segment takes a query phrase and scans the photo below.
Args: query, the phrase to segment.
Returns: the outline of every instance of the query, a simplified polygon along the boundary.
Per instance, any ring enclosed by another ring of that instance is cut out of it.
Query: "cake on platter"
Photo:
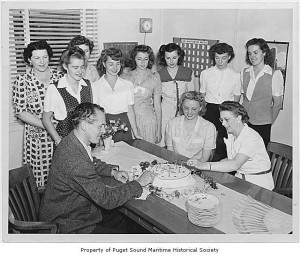
[[[156,174],[153,182],[153,186],[157,187],[168,188],[176,188],[189,186],[194,185],[195,181],[192,177],[191,172],[186,167],[176,164],[163,163],[165,164],[158,164],[152,165],[146,168],[148,170]],[[129,174],[129,180],[133,180],[138,178],[144,171],[140,165],[132,167],[131,171]]]

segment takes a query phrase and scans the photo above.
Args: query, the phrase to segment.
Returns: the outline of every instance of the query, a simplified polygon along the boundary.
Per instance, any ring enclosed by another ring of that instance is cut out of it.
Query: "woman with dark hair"
[[[210,122],[202,118],[206,111],[206,103],[200,93],[195,91],[189,91],[184,93],[183,93],[180,99],[180,116],[172,118],[168,123],[166,127],[166,133],[165,138],[167,149],[188,157],[197,159],[200,162],[207,162],[212,154],[213,149],[215,149],[216,135],[216,130],[214,125]]]
[[[260,38],[253,38],[246,43],[246,63],[250,65],[250,67],[244,69],[242,73],[242,82],[243,104],[249,115],[250,119],[248,125],[259,133],[263,139],[266,147],[270,141],[271,127],[277,118],[282,105],[283,93],[283,84],[284,82],[282,74],[280,70],[273,70],[273,60],[271,52],[268,45],[264,39]]]
[[[122,78],[126,79],[132,82],[134,86],[134,113],[135,111],[137,129],[139,134],[143,139],[152,143],[159,143],[161,139],[161,83],[159,74],[151,71],[152,66],[154,63],[155,59],[152,48],[146,45],[138,45],[130,52],[131,71],[125,74],[121,74]]]
[[[51,84],[47,90],[45,100],[45,106],[43,116],[43,124],[53,139],[56,145],[58,145],[62,138],[68,135],[72,131],[73,127],[71,120],[72,112],[77,106],[79,104],[83,102],[92,102],[92,90],[90,81],[83,78],[85,59],[85,53],[80,47],[71,47],[63,52],[61,59],[62,66],[66,74],[58,82]],[[53,117],[55,121],[53,123]]]
[[[244,107],[239,103],[232,101],[225,101],[219,106],[220,114],[220,120],[222,124],[226,129],[228,134],[228,139],[225,140],[228,158],[217,162],[208,162],[202,163],[195,159],[194,158],[187,161],[187,164],[203,170],[209,170],[221,172],[229,172],[236,171],[235,176],[252,183],[271,190],[274,188],[274,183],[271,171],[270,172],[271,163],[263,141],[260,135],[253,129],[247,126],[247,124],[249,117]]]
[[[214,66],[201,72],[200,77],[200,92],[207,102],[207,111],[204,117],[215,125],[218,132],[217,138],[215,158],[220,159],[226,158],[226,147],[223,138],[227,138],[227,134],[225,129],[220,122],[219,105],[225,101],[235,101],[239,102],[241,93],[240,75],[227,65],[231,62],[235,55],[232,46],[225,43],[218,43],[209,48],[209,56]]]
[[[92,84],[93,90],[94,102],[104,108],[106,112],[106,118],[107,124],[114,120],[116,123],[119,119],[121,123],[125,123],[128,128],[128,132],[122,131],[118,131],[113,137],[114,142],[123,141],[128,141],[132,140],[132,131],[135,138],[142,138],[139,134],[137,129],[134,108],[133,109],[134,101],[134,88],[132,82],[119,77],[123,69],[123,61],[121,49],[110,48],[102,51],[99,59],[97,62],[97,69],[101,78]]]
[[[18,118],[23,121],[25,125],[24,134],[23,163],[29,163],[34,174],[37,186],[41,187],[45,185],[47,180],[53,152],[53,143],[42,122],[42,115],[44,107],[44,100],[47,87],[59,79],[63,74],[49,67],[49,63],[53,55],[52,49],[45,40],[41,40],[28,44],[23,53],[24,60],[30,67],[25,74],[18,75],[13,86],[13,101],[15,108],[15,113]]]
[[[99,79],[100,78],[96,68],[95,66],[89,63],[88,64],[89,59],[94,47],[94,42],[84,36],[80,35],[77,35],[69,42],[68,47],[69,48],[76,46],[77,46],[82,49],[85,53],[85,61],[83,77],[87,79],[92,83]]]
[[[164,137],[166,124],[170,119],[175,117],[179,115],[179,100],[182,94],[187,91],[193,91],[199,87],[194,86],[196,82],[194,75],[193,70],[182,66],[183,61],[184,59],[185,53],[180,46],[174,43],[169,43],[169,44],[161,46],[158,53],[158,60],[160,65],[163,66],[158,72],[162,83],[162,135],[161,146],[165,146],[165,142]]]

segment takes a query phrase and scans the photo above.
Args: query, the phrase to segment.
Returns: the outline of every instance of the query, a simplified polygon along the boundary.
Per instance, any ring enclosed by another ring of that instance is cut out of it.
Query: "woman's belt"
[[[269,170],[256,173],[253,173],[241,174],[242,175],[242,179],[245,180],[245,175],[258,175],[267,174],[271,172],[271,169]]]

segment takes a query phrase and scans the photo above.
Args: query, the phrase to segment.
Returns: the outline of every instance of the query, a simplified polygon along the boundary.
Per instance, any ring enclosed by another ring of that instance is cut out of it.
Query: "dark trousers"
[[[149,234],[150,232],[129,218],[127,216],[116,209],[112,210],[104,210],[103,208],[102,213],[102,220],[100,223],[96,224],[96,228],[90,233],[94,234]]]
[[[248,126],[258,132],[262,138],[264,142],[266,149],[269,142],[270,142],[271,128],[271,124],[259,125],[254,125],[248,122]]]
[[[227,158],[227,153],[226,146],[224,142],[223,138],[228,138],[227,132],[223,125],[222,124],[219,119],[220,118],[219,105],[219,104],[206,103],[208,104],[206,106],[207,110],[203,118],[211,122],[215,125],[217,131],[216,148],[214,156],[213,161],[217,161],[222,159]]]

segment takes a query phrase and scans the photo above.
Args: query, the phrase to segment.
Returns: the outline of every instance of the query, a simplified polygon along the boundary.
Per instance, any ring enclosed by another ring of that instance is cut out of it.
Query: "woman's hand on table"
[[[200,160],[195,159],[191,158],[193,159],[190,159],[186,162],[188,166],[192,166],[197,168],[200,169],[205,169],[204,165],[205,164],[199,161]]]
[[[123,183],[126,183],[128,181],[129,177],[127,172],[125,171],[123,171],[119,170],[121,171],[114,170],[113,173],[113,177],[117,180]]]
[[[154,179],[155,175],[153,172],[149,171],[145,171],[140,177],[136,179],[137,183],[138,181],[143,188],[145,186],[152,183]]]

